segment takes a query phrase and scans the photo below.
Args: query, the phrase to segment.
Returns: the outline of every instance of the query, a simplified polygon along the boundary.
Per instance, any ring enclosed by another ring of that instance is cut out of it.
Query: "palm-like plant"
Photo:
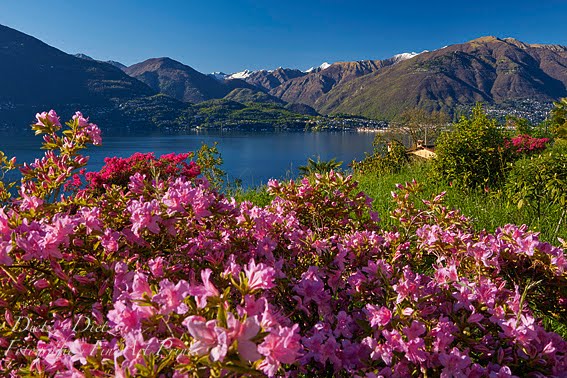
[[[332,170],[337,170],[342,166],[342,161],[337,162],[335,158],[325,161],[320,160],[320,157],[317,157],[317,161],[309,157],[307,164],[303,166],[298,167],[298,168],[302,176],[307,176],[311,175],[315,173],[323,174],[331,171]]]

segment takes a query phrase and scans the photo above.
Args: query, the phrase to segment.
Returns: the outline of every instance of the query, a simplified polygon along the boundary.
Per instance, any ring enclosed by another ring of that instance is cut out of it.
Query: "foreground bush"
[[[152,174],[134,172],[126,183],[104,182],[101,187],[86,187],[71,195],[53,196],[59,185],[42,189],[36,175],[41,162],[27,168],[19,196],[0,210],[0,307],[5,319],[0,331],[0,369],[15,376],[102,377],[106,376],[183,377],[216,376],[433,376],[458,377],[563,376],[567,368],[567,343],[557,334],[541,326],[543,317],[567,325],[567,264],[563,250],[539,241],[537,235],[507,224],[493,234],[473,231],[466,217],[443,206],[443,194],[421,204],[413,202],[418,184],[399,186],[394,196],[397,228],[382,231],[369,199],[350,178],[332,172],[293,183],[269,182],[269,192],[276,198],[264,208],[233,201],[212,190],[207,181],[174,169],[167,176],[155,165]],[[65,178],[56,183],[63,186],[78,166],[59,164]],[[38,123],[59,123],[40,116]],[[47,129],[53,139],[58,129]],[[82,125],[69,134],[83,132]],[[58,172],[46,170],[46,178]],[[50,161],[62,161],[57,154]]]

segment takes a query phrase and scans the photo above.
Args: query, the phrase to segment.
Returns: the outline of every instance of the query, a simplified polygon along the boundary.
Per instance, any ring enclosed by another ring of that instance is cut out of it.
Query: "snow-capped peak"
[[[325,62],[320,65],[321,66],[316,67],[312,67],[308,69],[305,71],[304,72],[308,73],[315,72],[319,72],[328,68],[332,65],[327,62]]]
[[[222,72],[212,72],[212,73],[208,75],[220,81],[224,81],[226,78],[227,76],[228,75]]]
[[[227,76],[226,79],[245,79],[255,72],[256,71],[247,70],[243,70],[245,71],[238,72]]]
[[[425,50],[420,53],[412,52],[408,53],[408,52],[397,54],[386,60],[391,62],[394,64],[413,58],[418,55],[422,54],[423,53],[430,52],[427,50]]]
[[[394,60],[401,61],[405,60],[410,59],[420,54],[415,52],[407,53],[408,52],[404,53],[397,54],[393,56]]]

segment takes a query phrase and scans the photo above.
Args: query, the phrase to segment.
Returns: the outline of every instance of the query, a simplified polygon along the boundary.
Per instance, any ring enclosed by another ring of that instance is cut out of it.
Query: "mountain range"
[[[342,83],[321,98],[316,109],[324,113],[333,112],[350,112],[370,117],[393,117],[403,109],[414,107],[452,112],[458,106],[469,106],[479,101],[490,105],[526,99],[547,102],[567,96],[567,47],[562,46],[527,44],[511,38],[482,37],[466,43],[449,46],[435,51],[423,53],[360,78]]]
[[[349,114],[379,119],[391,119],[405,109],[415,107],[452,113],[461,107],[469,107],[480,101],[490,105],[509,104],[515,101],[537,101],[545,103],[567,96],[567,46],[529,44],[510,38],[484,37],[432,51],[399,54],[388,59],[329,63],[305,71],[280,67],[274,70],[244,71],[231,74],[220,73],[204,74],[185,64],[166,57],[149,59],[128,67],[116,61],[101,62],[83,54],[70,55],[16,30],[0,25],[0,108],[4,116],[0,127],[9,128],[24,121],[29,124],[29,115],[48,108],[70,111],[81,109],[120,128],[129,127],[135,129],[166,124],[179,126],[191,116],[199,118],[200,103],[220,100],[233,111],[239,106],[226,104],[253,104],[255,116],[269,109],[281,109],[282,114],[305,115]],[[153,115],[157,110],[160,116]]]

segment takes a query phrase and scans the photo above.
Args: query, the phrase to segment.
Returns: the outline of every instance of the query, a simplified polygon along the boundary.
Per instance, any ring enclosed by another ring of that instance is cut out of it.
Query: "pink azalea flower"
[[[152,290],[148,282],[147,275],[143,273],[139,272],[135,272],[132,278],[132,291],[130,295],[131,299],[142,299],[146,296],[152,298],[153,294]]]
[[[471,363],[471,359],[467,355],[463,353],[457,348],[453,348],[449,353],[441,353],[439,356],[439,361],[444,368],[441,373],[441,378],[466,378],[468,375],[464,373]]]
[[[174,286],[167,278],[159,283],[160,288],[157,294],[153,297],[152,301],[161,305],[160,312],[162,314],[169,314],[173,312],[180,314],[185,314],[188,310],[188,306],[183,302],[189,291],[190,287],[186,281],[181,280]]]
[[[37,121],[35,125],[40,126],[46,126],[51,125],[61,127],[60,118],[54,110],[53,109],[48,112],[37,113],[36,116]]]
[[[409,327],[405,327],[403,330],[404,334],[411,340],[417,338],[422,335],[426,332],[426,328],[424,324],[416,320],[413,320],[411,326]]]
[[[114,304],[114,309],[109,311],[107,316],[112,326],[124,332],[128,332],[139,329],[141,324],[142,319],[145,317],[144,314],[136,309],[126,305],[123,301],[119,301]]]
[[[11,241],[0,241],[0,265],[4,265],[8,266],[12,265],[13,261],[9,254],[13,247]]]
[[[81,223],[85,225],[88,234],[92,234],[92,231],[101,231],[102,221],[101,223],[100,217],[101,213],[98,207],[89,208],[84,206],[79,212],[82,218],[82,222]]]
[[[271,330],[270,334],[266,336],[262,344],[258,345],[258,352],[266,357],[259,367],[264,373],[271,377],[275,375],[281,363],[290,364],[294,363],[298,356],[301,346],[299,342],[300,338],[298,331],[299,327],[296,323],[292,328],[278,326]]]
[[[22,202],[21,202],[20,206],[22,210],[34,210],[38,208],[43,205],[44,201],[41,199],[37,197],[32,195],[28,195],[25,191],[21,191],[20,194],[22,198]]]
[[[85,118],[81,112],[77,111],[72,117],[73,121],[77,121],[78,126],[83,127],[87,126],[89,124],[88,119],[89,118]]]
[[[328,301],[327,300],[329,296],[325,291],[324,284],[319,276],[318,272],[318,268],[314,267],[309,267],[308,271],[303,274],[301,280],[298,285],[296,285],[294,289],[297,293],[303,297],[303,302],[306,306],[309,302],[313,302],[316,304],[321,304]]]
[[[82,340],[75,340],[67,343],[69,350],[72,355],[71,359],[73,362],[78,361],[84,366],[87,362],[86,358],[92,356],[96,350],[96,344],[90,344]]]
[[[345,311],[339,311],[336,317],[336,322],[337,320],[336,327],[334,333],[335,337],[340,337],[341,335],[346,338],[350,338],[353,336],[352,332],[352,328],[353,322],[352,317],[348,315]]]
[[[189,294],[196,297],[196,303],[199,308],[204,308],[207,304],[207,298],[211,296],[215,297],[220,295],[219,291],[216,288],[210,281],[210,276],[213,272],[209,269],[201,270],[201,277],[204,285],[199,285],[191,286],[188,290]]]
[[[121,364],[122,366],[127,365],[130,371],[138,364],[144,365],[144,355],[157,353],[161,349],[161,344],[157,338],[152,337],[145,341],[142,331],[140,330],[135,330],[124,334],[123,333],[124,344],[124,348],[121,352],[121,356],[125,357],[125,361]]]
[[[150,259],[148,262],[148,265],[151,273],[156,277],[162,277],[164,273],[164,269],[163,271],[165,261],[162,257],[158,257],[154,259]]]
[[[120,237],[120,233],[109,228],[107,228],[104,233],[100,238],[101,242],[101,244],[106,251],[110,253],[115,252],[118,250],[119,246],[118,242]]]
[[[158,201],[154,200],[148,202],[132,200],[127,208],[131,215],[130,219],[132,223],[132,231],[136,236],[140,236],[140,230],[146,229],[155,234],[159,233],[160,228],[159,227],[158,222],[162,218],[158,215],[160,212]]]
[[[230,335],[230,337],[236,339],[238,344],[238,352],[241,357],[250,362],[256,361],[262,357],[258,352],[256,343],[251,340],[257,336],[261,329],[257,317],[250,317],[241,323],[229,312],[228,321],[229,328],[233,331]]]
[[[387,308],[383,306],[379,308],[371,304],[367,304],[365,308],[365,313],[366,311],[369,320],[372,327],[382,327],[386,325],[391,321],[392,315],[391,311]]]
[[[426,361],[428,357],[427,353],[425,350],[425,343],[423,339],[419,338],[414,338],[406,343],[404,342],[402,343],[406,358],[413,363],[420,364]]]
[[[274,280],[275,270],[271,267],[269,267],[261,263],[257,265],[253,259],[249,263],[244,269],[245,274],[248,279],[248,288],[252,291],[259,289],[269,289],[274,287]]]
[[[90,123],[86,128],[85,126],[85,132],[88,136],[92,142],[93,145],[98,146],[102,145],[102,141],[101,132],[100,128],[95,124]]]
[[[200,316],[189,316],[183,321],[183,325],[186,327],[193,338],[193,341],[190,348],[190,352],[197,355],[205,355],[210,354],[211,361],[222,361],[228,352],[229,341],[227,333],[223,328],[217,326],[217,321],[215,320],[206,321],[206,319]]]

